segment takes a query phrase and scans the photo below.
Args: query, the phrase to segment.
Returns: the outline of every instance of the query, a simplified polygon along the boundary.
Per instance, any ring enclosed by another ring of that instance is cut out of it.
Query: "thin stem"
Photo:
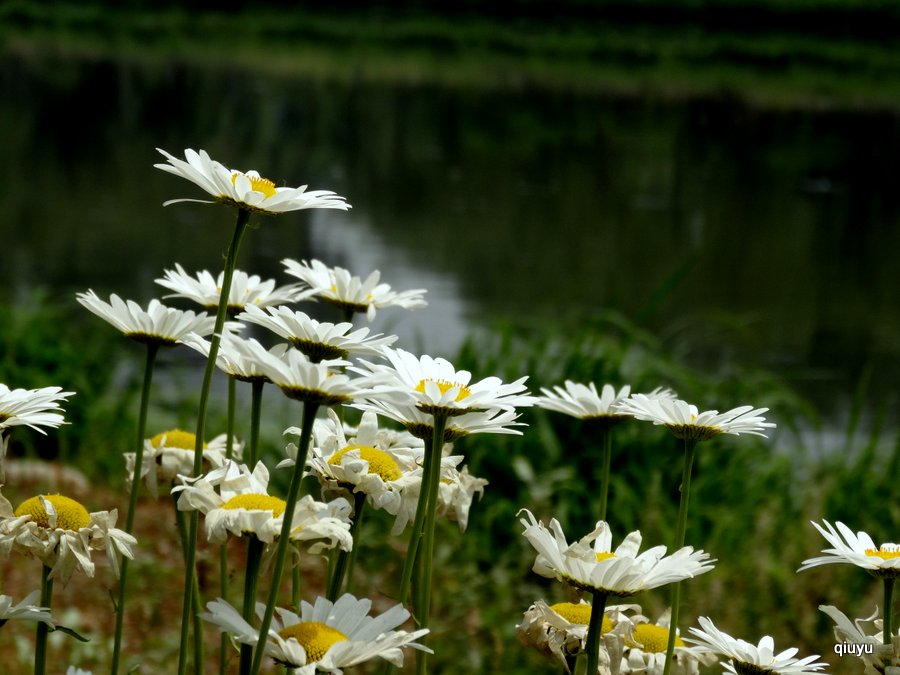
[[[200,475],[202,463],[202,456],[205,422],[210,386],[220,345],[222,332],[227,314],[227,307],[237,255],[243,235],[249,222],[250,212],[244,209],[239,209],[233,236],[227,252],[219,303],[199,400],[196,433],[196,441],[192,476]],[[190,514],[185,552],[185,575],[178,671],[178,675],[184,675],[187,668],[187,646],[189,635],[193,596],[192,591],[196,574],[195,565],[197,532],[199,520],[199,511],[193,510]]]
[[[432,471],[429,477],[427,509],[426,518],[422,535],[423,546],[421,552],[423,556],[421,562],[422,569],[420,578],[421,588],[416,594],[419,599],[415,620],[420,628],[427,628],[429,624],[434,545],[434,534],[440,476],[440,469],[444,436],[447,419],[447,414],[434,414],[434,430],[430,455],[432,465]],[[427,653],[422,651],[417,654],[416,665],[417,675],[424,675],[427,671]]]
[[[674,550],[678,550],[684,546],[686,529],[688,507],[690,495],[690,487],[692,467],[697,441],[696,439],[684,439],[683,473],[680,491],[680,498]],[[673,656],[678,623],[680,604],[680,582],[672,583],[670,624],[663,675],[669,675]]]
[[[603,616],[604,616],[607,594],[596,590],[592,590],[592,606],[586,643],[587,661],[587,672],[594,675],[598,672],[599,660],[600,642]]]
[[[133,529],[139,490],[141,482],[145,431],[149,404],[149,397],[152,381],[155,361],[159,348],[159,343],[147,343],[144,374],[140,404],[135,452],[134,467],[128,509],[126,517],[125,531],[131,535]],[[125,604],[127,595],[126,588],[129,565],[129,558],[123,557],[120,564],[119,592],[116,608],[116,616],[114,640],[111,668],[111,675],[117,675],[119,665],[123,633]]]
[[[175,507],[176,525],[182,549],[183,556],[186,555],[187,543],[187,529],[185,521],[185,514],[177,508],[178,495],[172,494],[173,502]],[[195,669],[198,672],[202,672],[203,657],[203,644],[202,640],[195,640],[193,644]],[[192,596],[194,604],[196,608],[200,608],[200,599],[199,582],[196,575],[193,580]],[[198,611],[193,612],[193,623],[195,634],[200,635],[202,631],[202,620]]]
[[[275,606],[277,600],[289,544],[294,509],[298,499],[312,432],[313,425],[320,403],[306,400],[303,409],[303,417],[297,455],[286,501],[282,527],[278,543],[270,590],[261,626],[251,669],[251,675],[255,675],[259,672],[264,654]]]
[[[235,377],[228,377],[227,417],[226,422],[226,459],[232,459],[234,446],[234,428],[236,401],[236,381]],[[219,548],[219,563],[220,597],[227,602],[228,594],[228,567],[227,544],[223,543]],[[220,675],[225,675],[229,641],[227,634],[223,632],[220,635],[220,648],[219,652]]]
[[[235,437],[234,432],[236,404],[236,379],[233,377],[228,377],[228,389],[226,427],[226,459],[232,459]]]
[[[610,426],[605,424],[600,431],[600,438],[602,450],[600,497],[600,501],[599,520],[605,521],[606,519],[610,477],[612,449],[612,432]]]
[[[261,406],[263,390],[265,380],[253,380],[251,384],[251,423],[249,445],[248,465],[252,470],[255,466],[258,460],[258,446],[261,412]]]
[[[893,605],[892,598],[895,579],[887,576],[883,578],[884,592],[883,629],[883,642],[886,646],[891,643],[892,633],[892,609]]]
[[[357,534],[362,517],[363,509],[366,503],[366,494],[362,492],[355,492],[354,497],[354,511],[351,523],[350,533],[353,540],[353,550],[349,552],[337,548],[337,560],[329,580],[326,598],[334,602],[340,594],[341,587],[344,579],[351,567],[353,555],[358,549],[358,538]]]
[[[36,643],[34,667],[34,675],[44,675],[46,666],[46,661],[47,639],[49,633],[50,627],[46,622],[38,622],[36,629]],[[42,566],[40,603],[42,607],[51,607],[53,585],[53,581],[49,577],[51,570],[47,565]]]
[[[300,558],[300,543],[292,543],[295,555],[296,562],[292,566],[291,602],[291,610],[298,614],[300,613],[300,598],[302,582],[301,581]]]
[[[242,611],[242,617],[247,623],[252,624],[255,611],[256,597],[260,565],[264,548],[264,544],[256,536],[249,536],[247,541],[246,564],[244,583],[244,591]],[[252,645],[242,644],[240,651],[240,675],[248,675],[252,662],[253,649]]]

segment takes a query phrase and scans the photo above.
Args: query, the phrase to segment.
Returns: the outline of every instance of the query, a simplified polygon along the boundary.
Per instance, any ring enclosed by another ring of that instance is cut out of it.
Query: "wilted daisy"
[[[625,646],[623,658],[618,673],[647,673],[647,675],[662,675],[665,667],[666,652],[670,629],[670,611],[666,610],[656,623],[651,623],[644,617],[636,617],[630,633],[621,635]],[[714,655],[699,648],[686,645],[676,631],[675,644],[671,672],[677,675],[697,675],[700,663],[709,666],[716,661]]]
[[[305,185],[298,188],[276,187],[275,183],[253,170],[243,172],[227,168],[213,159],[204,151],[185,150],[185,161],[177,158],[162,150],[156,149],[167,158],[167,163],[153,165],[157,168],[190,181],[214,197],[213,201],[194,199],[176,199],[165,202],[164,206],[180,202],[221,203],[241,209],[266,214],[274,214],[309,208],[325,208],[346,210],[350,208],[343,198],[328,190],[307,191]]]
[[[299,301],[303,298],[303,286],[298,283],[277,287],[274,279],[263,280],[257,275],[250,275],[240,270],[234,270],[227,305],[227,311],[231,317],[242,311],[248,306],[263,307],[287,304]],[[224,278],[224,270],[215,277],[207,270],[197,272],[195,276],[189,275],[180,264],[176,263],[176,270],[165,270],[163,278],[155,279],[156,283],[175,292],[165,297],[177,297],[191,300],[211,311],[216,311],[219,304]]]
[[[896,636],[887,644],[883,644],[883,625],[878,608],[868,618],[851,621],[845,614],[832,605],[820,605],[819,609],[834,621],[834,634],[837,642],[848,646],[844,653],[853,655],[862,660],[865,667],[864,671],[865,675],[881,675],[888,672],[887,668],[900,668],[900,642]]]
[[[741,406],[723,413],[714,410],[699,412],[697,407],[682,400],[650,396],[643,394],[636,394],[618,404],[618,410],[624,414],[629,414],[640,420],[648,421],[667,427],[677,438],[700,441],[708,440],[722,434],[751,434],[763,436],[766,429],[776,427],[774,423],[766,422],[762,414],[768,411],[768,408],[754,408],[750,406]]]
[[[325,360],[344,359],[351,355],[380,355],[383,348],[392,344],[397,340],[397,336],[369,335],[369,328],[361,328],[354,331],[352,323],[346,322],[337,324],[317,321],[301,311],[295,311],[286,306],[270,307],[264,310],[254,306],[248,306],[245,312],[237,316],[239,320],[266,328],[289,342],[311,360],[317,362]]]
[[[425,651],[431,651],[414,641],[427,633],[427,628],[414,631],[394,630],[408,621],[409,612],[399,604],[377,616],[370,616],[371,601],[344,594],[334,603],[321,597],[317,598],[314,604],[302,601],[300,615],[285,609],[277,608],[264,648],[266,654],[276,662],[287,667],[296,675],[313,675],[318,672],[342,673],[341,669],[378,658],[383,659],[397,666],[403,666],[403,648],[408,647]],[[258,631],[244,620],[236,609],[223,600],[208,602],[203,618],[231,636],[238,642],[255,646],[259,640]],[[261,616],[265,608],[262,604],[257,604],[257,612]]]
[[[36,604],[40,597],[40,591],[33,591],[18,603],[13,605],[13,597],[6,595],[0,595],[0,628],[9,620],[21,620],[42,622],[52,626],[53,622],[49,607],[41,607]]]
[[[85,507],[75,500],[61,495],[39,495],[25,500],[14,510],[8,500],[0,494],[0,554],[7,556],[13,551],[35,557],[51,570],[50,578],[58,578],[67,583],[73,572],[79,568],[89,577],[94,577],[95,567],[90,554],[95,550],[105,550],[110,565],[117,577],[119,572],[118,555],[133,559],[132,547],[136,544],[135,537],[115,527],[117,510],[89,513]]]
[[[222,467],[196,479],[185,479],[185,483],[174,487],[172,493],[178,495],[178,509],[184,511],[195,509],[204,514],[207,540],[215,544],[222,544],[231,536],[240,537],[248,534],[269,545],[281,534],[286,501],[268,493],[269,474],[264,464],[259,461],[252,472],[245,466],[231,460]],[[308,495],[298,500],[294,509],[290,539],[296,541],[317,541],[309,548],[312,554],[337,545],[345,550],[352,549],[352,539],[349,533],[351,505],[342,497],[326,503],[316,501]]]
[[[714,568],[707,552],[686,546],[666,557],[666,546],[657,546],[638,554],[642,538],[639,531],[631,532],[616,549],[612,551],[612,538],[608,525],[600,520],[595,529],[573,544],[568,544],[558,520],[552,519],[548,528],[536,520],[530,511],[523,509],[518,513],[525,513],[527,518],[519,519],[525,528],[524,535],[538,553],[532,570],[539,575],[563,581],[576,588],[615,596],[626,597],[645,590],[691,578]]]
[[[686,642],[694,644],[703,651],[712,653],[731,660],[725,664],[725,671],[739,675],[760,675],[764,673],[772,673],[778,675],[801,675],[820,671],[828,664],[814,661],[820,656],[814,655],[800,659],[795,658],[798,648],[790,648],[776,654],[774,650],[774,639],[769,636],[763,637],[756,646],[742,640],[734,638],[716,628],[712,621],[706,617],[699,617],[700,629],[692,627],[688,630],[695,638],[686,638]]]
[[[132,300],[124,301],[115,294],[111,294],[109,303],[104,302],[90,289],[87,293],[77,293],[77,301],[90,311],[115,327],[127,337],[142,343],[170,346],[177,344],[182,337],[192,332],[202,335],[212,334],[216,318],[203,312],[198,314],[191,311],[184,311],[164,306],[156,299],[151,300],[146,310]]]
[[[877,547],[871,537],[863,531],[855,533],[843,523],[838,521],[835,526],[823,519],[824,528],[813,521],[811,523],[833,548],[822,549],[826,555],[805,560],[798,571],[803,571],[819,565],[842,563],[849,563],[867,570],[875,576],[886,578],[895,578],[900,576],[900,545],[892,543],[885,543]]]
[[[291,259],[285,259],[281,262],[286,268],[287,273],[302,280],[314,295],[348,313],[365,313],[369,322],[375,318],[377,310],[395,306],[411,310],[424,307],[428,304],[424,299],[425,289],[417,289],[400,292],[392,291],[388,284],[380,283],[380,272],[376,269],[364,280],[350,274],[349,270],[339,267],[330,268],[318,260],[296,262]]]
[[[195,434],[177,429],[172,429],[158,434],[149,439],[145,439],[141,470],[141,476],[151,496],[156,499],[159,494],[158,486],[162,483],[166,485],[165,492],[169,492],[172,482],[180,475],[188,475],[192,474],[196,439]],[[227,436],[222,434],[203,444],[202,454],[206,470],[222,467],[226,461],[227,447]],[[125,453],[126,468],[129,479],[127,485],[130,486],[135,464],[135,453]],[[236,442],[232,450],[234,458],[240,458],[243,445]]]

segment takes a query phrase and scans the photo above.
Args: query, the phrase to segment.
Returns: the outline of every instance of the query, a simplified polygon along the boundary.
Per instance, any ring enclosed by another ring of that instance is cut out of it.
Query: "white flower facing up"
[[[160,153],[166,157],[168,163],[154,164],[157,168],[190,181],[212,196],[214,200],[178,199],[166,201],[164,206],[180,202],[222,203],[249,211],[267,214],[275,214],[310,208],[324,208],[346,210],[350,208],[343,198],[328,190],[318,190],[308,191],[305,185],[298,188],[276,187],[273,181],[262,177],[254,170],[244,172],[227,168],[217,161],[211,159],[205,151],[185,150],[185,160],[178,159],[167,152],[157,148]]]
[[[285,609],[277,608],[265,647],[265,653],[277,662],[292,670],[295,675],[313,675],[317,672],[340,674],[344,668],[381,658],[397,666],[403,666],[403,648],[408,647],[429,652],[432,650],[414,641],[428,633],[428,628],[410,632],[396,629],[407,621],[410,613],[398,604],[377,616],[370,616],[371,601],[344,594],[334,603],[321,597],[317,598],[314,604],[302,601],[300,615]],[[258,641],[258,630],[246,622],[235,608],[223,600],[208,602],[203,618],[231,636],[238,642],[255,646]],[[265,607],[258,602],[257,612],[261,617]]]
[[[686,546],[666,557],[666,546],[657,546],[640,553],[641,536],[639,531],[631,532],[616,549],[612,550],[612,539],[608,524],[599,520],[595,529],[573,544],[568,544],[558,520],[552,519],[548,528],[536,520],[530,511],[523,509],[518,513],[527,515],[519,520],[525,528],[524,535],[538,553],[532,570],[539,575],[563,581],[576,588],[615,596],[626,597],[648,589],[694,577],[713,569],[712,561],[706,552]]]
[[[113,293],[108,304],[100,298],[90,289],[87,293],[77,293],[77,299],[84,307],[116,328],[126,336],[139,342],[168,346],[176,345],[186,334],[193,332],[206,336],[213,332],[216,318],[207,314],[180,310],[164,306],[158,300],[152,299],[145,310],[133,300],[124,301]]]
[[[237,318],[242,321],[262,326],[291,343],[297,349],[305,354],[310,360],[317,362],[325,360],[344,359],[351,355],[371,355],[380,356],[383,348],[392,344],[397,340],[397,336],[369,335],[369,328],[361,328],[354,331],[352,323],[346,322],[337,324],[317,321],[301,311],[295,311],[286,306],[270,307],[265,310],[249,305]]]
[[[823,527],[812,521],[811,523],[832,547],[822,550],[826,555],[805,560],[798,571],[802,571],[821,565],[841,563],[848,563],[867,570],[875,576],[893,578],[900,577],[900,544],[888,543],[877,546],[869,535],[862,531],[855,533],[842,522],[837,522],[836,527],[823,519]]]
[[[286,268],[286,273],[302,280],[316,297],[345,311],[355,313],[365,313],[369,321],[374,320],[377,310],[392,307],[399,307],[410,310],[425,307],[428,303],[423,299],[426,292],[423,288],[399,292],[392,291],[388,284],[380,283],[380,272],[376,269],[364,280],[350,274],[349,270],[339,267],[330,268],[318,260],[296,262],[291,259],[285,259],[281,262]]]
[[[52,386],[35,389],[11,389],[5,384],[0,383],[0,432],[10,427],[22,425],[30,427],[41,433],[45,433],[41,427],[56,428],[65,423],[60,403],[75,392],[65,392],[59,387]]]
[[[234,270],[227,306],[228,313],[232,316],[242,311],[248,306],[263,307],[293,303],[303,299],[303,286],[298,283],[277,287],[275,280],[263,280],[257,275],[250,275],[240,270]],[[220,301],[224,275],[224,270],[215,277],[207,270],[197,272],[195,276],[189,275],[180,264],[175,263],[176,270],[165,270],[163,278],[155,279],[156,283],[173,291],[168,297],[184,298],[196,302],[208,310],[215,312]]]
[[[9,620],[21,620],[42,622],[52,626],[54,622],[49,608],[36,605],[40,597],[40,591],[33,591],[15,605],[11,596],[0,595],[0,628]]]
[[[179,475],[191,475],[193,466],[196,438],[195,434],[177,429],[173,429],[144,440],[144,450],[142,458],[141,475],[150,495],[155,499],[159,497],[159,484],[166,484],[165,493],[169,492],[173,483]],[[222,467],[226,461],[227,447],[227,438],[224,433],[203,444],[202,455],[205,469],[210,470]],[[135,453],[124,453],[128,478],[127,486],[130,490],[135,464]],[[232,456],[238,458],[242,455],[243,444],[233,440]]]
[[[725,666],[725,672],[734,673],[738,675],[760,675],[764,673],[772,673],[778,675],[802,675],[821,671],[827,664],[823,662],[815,662],[819,656],[815,655],[797,659],[798,648],[790,648],[775,654],[773,637],[765,636],[755,646],[743,640],[734,638],[718,629],[709,618],[701,616],[698,620],[701,629],[692,627],[688,631],[695,637],[684,640],[695,645],[703,651],[715,654],[724,659],[731,659]]]
[[[268,493],[269,474],[264,464],[260,461],[252,472],[245,466],[229,460],[223,467],[194,480],[185,478],[185,483],[174,487],[172,492],[178,495],[178,509],[184,511],[196,509],[205,514],[205,526],[208,542],[221,545],[230,536],[252,535],[265,544],[271,544],[280,536],[286,504],[284,500]],[[352,538],[349,531],[351,506],[344,498],[338,498],[327,503],[319,502],[307,495],[297,501],[294,511],[290,539],[294,541],[315,541],[309,550],[313,554],[338,546],[348,552],[352,547]]]
[[[619,673],[647,673],[647,675],[663,675],[670,628],[670,610],[667,609],[654,625],[645,617],[636,617],[631,632],[622,636],[625,647]],[[710,667],[716,660],[715,655],[700,648],[686,645],[680,636],[676,633],[671,672],[677,675],[697,675],[701,663]]]
[[[639,420],[648,421],[667,427],[677,438],[699,441],[708,440],[722,434],[749,434],[765,436],[764,430],[777,426],[761,416],[769,409],[743,406],[721,413],[715,410],[699,412],[697,407],[678,399],[654,397],[643,394],[636,394],[621,402],[618,408],[621,413],[630,415]]]
[[[119,574],[118,555],[133,559],[132,547],[136,544],[136,538],[115,527],[117,510],[90,513],[79,502],[61,495],[40,495],[24,500],[14,511],[8,500],[0,494],[0,554],[7,556],[13,551],[35,557],[51,570],[50,578],[59,579],[65,584],[76,569],[80,569],[89,577],[94,577],[95,565],[91,558],[91,551],[104,550],[115,576]]]
[[[889,667],[900,668],[900,639],[897,635],[892,636],[891,644],[883,644],[883,622],[879,618],[880,611],[876,608],[873,614],[867,618],[852,621],[842,612],[832,605],[820,605],[819,609],[834,621],[834,635],[838,643],[855,646],[844,650],[863,661],[865,675],[884,675]]]

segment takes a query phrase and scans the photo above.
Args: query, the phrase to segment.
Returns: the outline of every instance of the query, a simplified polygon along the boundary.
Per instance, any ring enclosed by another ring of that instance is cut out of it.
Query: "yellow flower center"
[[[279,632],[280,637],[287,639],[293,638],[301,645],[306,653],[307,663],[320,661],[331,647],[338,642],[348,640],[347,636],[331,626],[318,622],[301,622],[286,627]]]
[[[286,505],[285,501],[279,498],[267,495],[255,493],[248,493],[234,496],[224,503],[220,508],[232,510],[240,509],[249,510],[266,510],[271,511],[274,517],[280,516],[284,513]]]
[[[891,559],[900,557],[900,546],[890,544],[886,544],[877,549],[865,549],[865,555],[873,557],[879,557],[883,559]]]
[[[275,184],[270,180],[261,177],[247,176],[245,174],[241,174],[238,172],[234,172],[231,177],[232,183],[235,186],[238,175],[244,175],[249,179],[252,190],[262,193],[268,198],[276,194]]]
[[[582,625],[589,625],[592,606],[584,603],[561,602],[550,606],[550,609],[571,623]],[[604,615],[602,620],[601,635],[611,631],[614,625],[610,618]]]
[[[192,433],[183,431],[179,429],[174,429],[157,434],[151,438],[151,444],[156,448],[160,448],[163,444],[163,439],[165,439],[165,447],[193,451],[195,450],[196,440],[196,435]],[[205,442],[203,448],[207,447]]]
[[[56,494],[52,495],[42,495],[46,501],[52,505],[56,512],[57,518],[55,528],[76,531],[90,526],[90,516],[86,508],[78,502],[62,495]],[[35,496],[22,502],[15,510],[15,516],[30,515],[33,522],[44,528],[51,528],[49,516],[39,496]]]
[[[652,653],[666,653],[667,645],[669,634],[669,629],[665,627],[651,624],[644,623],[636,626],[631,637],[625,640],[626,645],[633,648],[638,648],[645,652]],[[675,642],[675,646],[684,647],[684,642],[676,635]]]
[[[360,458],[369,462],[368,473],[378,474],[384,481],[392,481],[398,479],[403,475],[395,460],[385,452],[370,446],[354,445],[350,445],[336,452],[328,459],[328,464],[340,466],[342,457],[349,451],[359,451]]]
[[[422,379],[415,388],[415,391],[421,393],[425,393],[426,387],[426,382],[434,382],[438,387],[442,395],[454,387],[459,387],[459,391],[455,399],[457,402],[466,398],[471,394],[471,390],[469,388],[458,383],[451,382],[443,380]]]
[[[603,562],[607,560],[615,557],[615,553],[609,552],[597,552],[596,555],[597,562]]]

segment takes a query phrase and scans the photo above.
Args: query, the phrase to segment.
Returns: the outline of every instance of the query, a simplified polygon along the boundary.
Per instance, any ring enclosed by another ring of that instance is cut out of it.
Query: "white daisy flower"
[[[310,361],[307,356],[296,350],[288,350],[280,357],[276,353],[269,352],[255,354],[255,367],[290,398],[305,402],[311,402],[326,406],[350,403],[355,397],[370,393],[367,388],[343,373],[337,372],[335,368],[347,365],[347,361],[339,360],[324,361],[317,363]]]
[[[21,620],[43,622],[53,627],[54,623],[51,615],[50,608],[36,605],[40,597],[40,591],[33,591],[15,605],[11,596],[0,595],[0,628],[9,620]]]
[[[139,342],[169,346],[175,345],[187,334],[193,332],[206,336],[213,332],[216,318],[205,313],[196,314],[192,311],[184,311],[167,307],[155,299],[151,300],[146,310],[142,309],[135,301],[124,301],[115,294],[110,295],[110,303],[104,302],[92,291],[76,295],[79,303],[93,313],[111,324],[126,336]]]
[[[563,413],[576,418],[612,424],[631,418],[632,416],[619,410],[619,405],[629,397],[631,389],[630,385],[626,385],[617,391],[611,384],[604,384],[599,394],[595,383],[582,384],[566,380],[563,387],[555,386],[551,389],[541,388],[543,396],[537,398],[537,405],[545,409]],[[659,388],[647,395],[652,398],[674,398],[674,393],[667,389]]]
[[[267,353],[276,358],[282,358],[291,347],[286,344],[275,345],[268,350],[254,338],[243,338],[226,331],[222,335],[216,360],[216,366],[224,373],[240,381],[249,382],[268,382],[272,381],[260,369],[258,364],[263,355]],[[181,342],[208,358],[211,346],[211,342],[194,333],[190,333],[182,338]]]
[[[835,607],[821,604],[818,608],[835,622],[834,633],[837,642],[846,646],[844,654],[852,654],[861,659],[865,667],[863,672],[867,675],[884,675],[888,668],[900,668],[900,644],[894,635],[891,644],[883,644],[883,621],[879,617],[878,607],[869,618],[852,620]]]
[[[893,578],[900,577],[900,544],[888,543],[877,546],[869,535],[862,531],[855,533],[839,520],[834,528],[828,521],[823,520],[824,528],[813,521],[811,523],[832,547],[821,551],[827,555],[809,559],[804,561],[798,571],[803,571],[813,567],[827,564],[846,563],[852,564],[867,570],[876,576]]]
[[[0,554],[7,556],[13,551],[33,556],[51,569],[50,578],[59,578],[66,584],[75,570],[79,568],[89,577],[94,577],[95,565],[91,559],[91,551],[104,549],[115,576],[119,574],[118,555],[133,559],[132,549],[137,540],[131,535],[114,527],[117,517],[117,510],[90,513],[79,502],[61,495],[41,495],[25,500],[14,511],[8,500],[0,494]]]
[[[699,412],[697,407],[682,400],[649,396],[644,394],[636,394],[618,404],[619,412],[632,415],[639,420],[649,421],[667,427],[677,438],[701,441],[710,439],[721,434],[752,434],[765,437],[764,430],[776,427],[775,423],[766,422],[762,414],[768,411],[768,408],[754,408],[750,406],[741,406],[723,413],[714,410]]]
[[[534,405],[535,398],[529,395],[525,386],[526,376],[508,384],[503,383],[498,377],[489,377],[473,383],[471,372],[463,370],[457,371],[448,360],[425,355],[418,357],[404,350],[384,348],[383,355],[391,365],[373,364],[362,360],[362,367],[350,368],[363,375],[373,383],[377,398],[402,405],[414,405],[421,411],[432,415],[436,413],[452,416],[491,409],[512,410],[516,408]]]
[[[171,485],[179,475],[188,475],[192,474],[196,439],[195,434],[177,429],[173,429],[158,434],[149,439],[145,439],[141,470],[141,477],[145,484],[150,495],[155,499],[159,496],[158,486],[161,482],[167,485],[166,492],[170,491]],[[221,434],[208,442],[204,442],[202,452],[204,467],[208,470],[222,467],[226,461],[227,447],[227,435]],[[135,464],[135,453],[124,453],[128,480],[126,486],[131,489]],[[233,440],[232,454],[234,458],[240,458],[244,444]]]
[[[286,504],[285,500],[268,494],[269,472],[261,461],[252,472],[245,466],[229,460],[223,467],[197,479],[185,479],[185,484],[173,487],[173,494],[179,493],[178,509],[184,511],[196,509],[204,513],[207,538],[212,544],[222,544],[231,536],[252,535],[266,544],[271,544],[280,536]],[[339,498],[326,503],[316,501],[307,494],[295,506],[290,537],[293,541],[315,541],[309,551],[314,554],[338,546],[347,551],[352,549],[352,538],[349,531],[351,507],[347,499]]]
[[[519,520],[526,529],[523,534],[538,552],[532,571],[542,576],[559,579],[578,589],[594,591],[616,596],[626,597],[645,590],[691,578],[713,569],[712,561],[706,552],[686,546],[666,557],[666,546],[657,546],[638,554],[642,538],[639,531],[631,532],[613,552],[611,547],[612,539],[608,524],[599,520],[595,529],[573,544],[568,544],[561,527],[556,518],[550,521],[549,529],[537,521],[529,510],[523,508],[519,513],[525,513],[527,517]]]
[[[330,268],[318,260],[296,262],[291,259],[285,259],[281,262],[286,268],[287,273],[302,280],[318,298],[347,312],[365,313],[369,321],[374,320],[377,310],[395,306],[411,310],[424,307],[428,304],[423,297],[426,292],[423,288],[399,292],[392,291],[388,284],[380,283],[380,272],[376,269],[363,281],[360,277],[352,276],[348,270],[340,267]]]
[[[246,306],[263,307],[293,303],[304,298],[303,285],[298,283],[276,288],[276,281],[271,279],[263,281],[259,275],[251,275],[236,269],[233,273],[227,308],[230,317],[244,310]],[[176,263],[176,270],[165,270],[163,278],[155,279],[156,283],[175,292],[164,297],[178,297],[194,301],[213,313],[218,310],[225,271],[220,272],[216,278],[207,270],[197,272],[195,276],[189,275],[180,264]]]
[[[157,168],[190,181],[214,197],[214,200],[177,199],[164,202],[164,206],[180,202],[221,203],[249,211],[266,214],[275,214],[310,208],[324,208],[346,210],[350,208],[344,198],[328,190],[308,191],[305,185],[298,188],[278,187],[270,180],[262,177],[254,170],[243,172],[227,168],[220,163],[211,159],[205,151],[185,150],[185,162],[158,148],[159,152],[167,158],[167,163],[153,165]]]
[[[458,523],[460,529],[464,531],[467,526],[471,506],[476,495],[480,498],[489,482],[485,479],[473,476],[469,473],[467,465],[458,470],[455,465],[447,467],[442,466],[441,477],[439,485],[437,513],[446,517],[450,520]],[[457,460],[457,464],[462,461],[463,456],[454,456],[448,459]]]
[[[716,628],[712,621],[706,617],[700,617],[698,621],[703,629],[689,628],[690,632],[696,638],[686,638],[686,642],[696,645],[704,651],[709,652],[730,660],[725,666],[725,672],[741,675],[760,675],[764,673],[772,673],[778,675],[803,675],[820,671],[828,664],[814,661],[820,656],[814,655],[800,659],[795,658],[798,648],[790,648],[776,654],[774,650],[774,639],[769,636],[764,636],[756,646],[739,639],[734,638]]]
[[[75,392],[64,392],[61,387],[52,386],[35,389],[11,389],[5,384],[0,383],[0,431],[14,426],[25,425],[41,433],[45,433],[41,427],[47,427],[56,428],[65,423],[60,403]]]
[[[626,648],[618,673],[647,673],[647,675],[663,675],[670,629],[670,611],[668,608],[654,625],[645,617],[636,617],[631,632],[622,636]],[[714,655],[699,648],[687,646],[676,630],[675,644],[671,672],[677,675],[697,675],[701,663],[706,666],[711,666],[716,660]]]
[[[369,336],[369,328],[361,328],[354,331],[352,323],[346,322],[337,324],[317,321],[301,311],[295,311],[286,306],[270,307],[264,311],[254,306],[248,306],[245,312],[237,316],[238,320],[262,326],[288,341],[311,360],[317,362],[325,360],[344,359],[351,355],[371,355],[380,356],[383,348],[393,344],[398,338],[393,335],[387,336],[377,335]]]
[[[379,657],[397,666],[403,666],[403,648],[408,647],[431,653],[431,649],[414,641],[428,633],[428,628],[410,632],[395,629],[404,624],[409,617],[409,612],[399,604],[375,617],[370,616],[371,601],[344,594],[334,603],[319,596],[313,605],[302,601],[300,616],[286,609],[276,608],[264,653],[293,671],[294,675],[313,675],[317,672],[342,673],[343,668],[363,663]],[[258,631],[245,621],[237,610],[224,600],[208,602],[203,618],[244,644],[257,645]],[[261,617],[266,607],[257,602],[257,612]]]

